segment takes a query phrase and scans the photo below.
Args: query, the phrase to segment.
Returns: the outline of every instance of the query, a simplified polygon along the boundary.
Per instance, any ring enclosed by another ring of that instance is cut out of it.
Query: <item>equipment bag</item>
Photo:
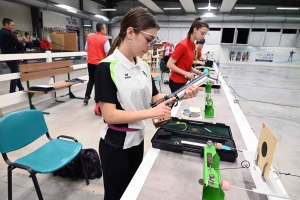
[[[90,179],[101,178],[102,174],[100,159],[98,153],[95,149],[82,149],[81,153],[83,156],[83,161],[86,171],[89,180]],[[77,155],[70,163],[58,170],[54,172],[54,176],[58,175],[59,176],[66,178],[67,177],[71,178],[72,180],[76,180],[79,178],[84,178],[84,176],[81,165],[79,155]]]

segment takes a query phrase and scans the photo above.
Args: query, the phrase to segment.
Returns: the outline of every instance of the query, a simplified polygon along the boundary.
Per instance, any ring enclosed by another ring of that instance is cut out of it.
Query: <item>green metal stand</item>
[[[221,180],[219,168],[220,158],[216,151],[216,148],[212,142],[213,141],[208,141],[208,145],[204,147],[204,175],[203,179],[200,179],[199,182],[203,187],[202,200],[224,200],[225,198],[225,194],[223,190],[221,188]]]
[[[205,88],[205,93],[211,93],[212,87],[211,88],[212,85],[210,81],[207,81]]]
[[[203,117],[208,118],[214,118],[214,114],[213,101],[210,95],[208,93],[205,99],[205,116]]]

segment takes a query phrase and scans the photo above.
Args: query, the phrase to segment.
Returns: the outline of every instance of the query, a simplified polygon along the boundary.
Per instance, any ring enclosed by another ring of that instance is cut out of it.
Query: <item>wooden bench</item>
[[[24,90],[24,92],[28,93],[28,97],[30,108],[31,109],[36,109],[32,102],[32,97],[36,94],[45,94],[48,92],[41,91],[29,90],[30,86],[30,80],[34,80],[48,77],[52,77],[55,83],[51,84],[42,84],[44,85],[48,85],[53,87],[55,89],[50,92],[54,91],[55,97],[56,100],[56,91],[62,89],[66,88],[70,89],[68,94],[70,98],[74,98],[83,99],[83,98],[76,97],[71,91],[71,86],[75,84],[78,84],[80,82],[67,82],[65,81],[55,82],[55,76],[58,75],[67,74],[67,80],[70,80],[70,73],[74,71],[72,65],[73,67],[73,63],[71,59],[66,61],[61,61],[45,63],[36,63],[32,64],[20,65],[20,73],[21,81],[26,81],[27,85],[27,90]],[[46,113],[44,114],[48,114],[50,113]]]

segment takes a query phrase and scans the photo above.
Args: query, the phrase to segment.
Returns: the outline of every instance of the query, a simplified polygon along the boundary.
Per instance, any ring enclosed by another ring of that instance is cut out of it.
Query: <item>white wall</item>
[[[0,1],[0,16],[1,22],[3,18],[9,18],[13,20],[15,25],[15,30],[32,31],[32,25],[31,12],[30,7],[25,5],[13,3],[5,1]]]
[[[43,26],[46,27],[56,27],[66,29],[66,25],[74,26],[79,27],[79,24],[77,25],[68,23],[67,17],[70,18],[70,16],[54,12],[50,11],[42,11],[43,15]],[[73,17],[72,18],[76,19],[78,23],[80,23],[80,22],[79,18]]]

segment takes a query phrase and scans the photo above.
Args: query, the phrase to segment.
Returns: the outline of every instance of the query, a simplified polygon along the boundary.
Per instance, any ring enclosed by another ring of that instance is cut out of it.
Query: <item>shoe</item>
[[[86,97],[83,102],[83,103],[87,105],[89,100],[90,99]]]

